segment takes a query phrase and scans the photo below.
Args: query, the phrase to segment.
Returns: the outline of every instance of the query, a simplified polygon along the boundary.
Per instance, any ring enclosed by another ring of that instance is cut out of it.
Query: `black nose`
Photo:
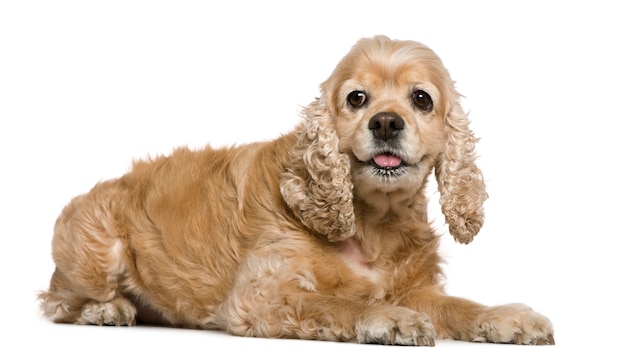
[[[396,137],[399,132],[404,129],[404,122],[402,118],[395,113],[391,112],[380,112],[375,115],[371,118],[369,122],[368,127],[373,133],[376,138],[386,141],[395,137]]]

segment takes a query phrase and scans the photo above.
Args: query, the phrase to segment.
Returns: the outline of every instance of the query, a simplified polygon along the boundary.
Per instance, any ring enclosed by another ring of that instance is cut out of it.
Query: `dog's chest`
[[[340,242],[339,248],[339,254],[344,263],[356,274],[365,278],[377,284],[381,281],[382,277],[381,272],[376,268],[375,264],[366,260],[359,242],[356,238],[352,237]]]

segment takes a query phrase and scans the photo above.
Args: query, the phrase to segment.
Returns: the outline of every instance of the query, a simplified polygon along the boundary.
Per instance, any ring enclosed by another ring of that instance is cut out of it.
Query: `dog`
[[[555,343],[552,324],[546,317],[521,304],[486,306],[444,293],[437,234],[429,224],[425,191],[429,175],[434,171],[443,214],[453,239],[464,244],[471,242],[482,226],[487,195],[483,175],[475,163],[475,137],[451,77],[438,56],[423,44],[377,36],[359,40],[321,86],[320,96],[302,110],[302,119],[293,130],[270,141],[216,149],[177,149],[169,155],[134,162],[131,171],[117,179],[102,182],[66,205],[55,224],[51,250],[56,267],[48,290],[38,294],[43,314],[57,323],[113,325],[157,324],[178,327],[224,330],[236,336],[296,338],[396,345],[434,346],[435,339],[541,345]]]

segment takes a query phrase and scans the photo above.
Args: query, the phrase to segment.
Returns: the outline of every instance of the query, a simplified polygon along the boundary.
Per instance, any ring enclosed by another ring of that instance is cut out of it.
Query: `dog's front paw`
[[[360,343],[369,343],[395,345],[434,346],[434,342],[436,334],[434,328],[426,314],[416,312],[407,308],[393,307],[378,308],[365,314],[357,324],[356,329],[357,341]]]
[[[81,315],[77,320],[77,324],[109,325],[118,326],[131,326],[135,325],[136,308],[130,301],[122,297],[118,297],[108,302],[103,302],[91,301],[86,303],[82,308]]]
[[[522,304],[511,304],[492,307],[478,317],[472,330],[472,340],[476,342],[483,342],[506,343],[540,345],[549,344],[554,345],[553,329],[551,323],[547,318],[528,307]]]

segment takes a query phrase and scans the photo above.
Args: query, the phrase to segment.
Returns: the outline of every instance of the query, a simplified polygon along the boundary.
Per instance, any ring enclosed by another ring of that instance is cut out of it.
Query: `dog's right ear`
[[[355,218],[353,208],[353,188],[350,172],[350,162],[348,156],[339,152],[339,142],[329,109],[324,100],[317,99],[302,111],[304,122],[297,128],[298,139],[291,153],[291,166],[282,175],[280,185],[281,193],[286,203],[308,228],[327,237],[332,242],[344,240],[355,234]]]

